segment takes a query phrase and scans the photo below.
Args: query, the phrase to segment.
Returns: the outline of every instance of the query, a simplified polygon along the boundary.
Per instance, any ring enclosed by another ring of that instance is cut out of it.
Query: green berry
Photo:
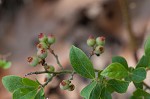
[[[94,53],[98,56],[104,52],[104,47],[100,45],[96,47],[94,51]]]
[[[48,65],[44,67],[47,71],[52,72],[56,71],[55,70],[54,66],[50,65],[51,66]]]
[[[72,81],[67,80],[63,80],[60,84],[60,88],[63,90],[67,90],[68,89],[71,82]]]
[[[50,45],[55,43],[56,39],[54,35],[50,34],[49,36],[48,34],[48,42]]]
[[[67,90],[69,91],[73,91],[75,88],[76,87],[72,84],[70,84],[68,89]]]
[[[89,36],[88,40],[87,41],[87,45],[91,47],[93,47],[94,46],[96,42],[93,36]]]
[[[37,49],[44,49],[42,48],[47,49],[48,47],[48,45],[44,42],[39,42],[41,43],[37,44]]]
[[[47,42],[47,36],[45,34],[41,33],[38,35],[38,37],[40,42]]]
[[[102,37],[97,37],[96,40],[96,44],[99,45],[104,46],[105,42],[105,37],[101,36]]]
[[[27,62],[28,60],[28,62],[31,66],[35,66],[39,64],[39,58],[37,57],[28,57]]]
[[[48,53],[46,49],[39,49],[37,52],[37,56],[42,59],[45,59],[47,57]]]

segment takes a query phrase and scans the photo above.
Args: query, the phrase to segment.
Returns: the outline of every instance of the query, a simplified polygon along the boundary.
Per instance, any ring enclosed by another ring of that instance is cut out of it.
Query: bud
[[[50,45],[55,43],[56,39],[54,35],[50,34],[49,36],[48,34],[48,42]]]
[[[99,46],[96,47],[94,51],[94,53],[98,56],[104,52],[104,47],[99,45]]]
[[[96,44],[99,45],[104,46],[105,42],[105,37],[101,36],[102,37],[97,37],[96,40]]]
[[[40,42],[47,42],[47,36],[42,33],[41,32],[38,36]]]
[[[63,90],[67,90],[69,88],[69,84],[72,82],[69,80],[63,80],[60,84],[60,88]]]
[[[27,62],[28,60],[28,62],[31,66],[35,66],[39,64],[39,60],[38,57],[28,57]]]
[[[67,90],[69,91],[73,91],[75,88],[76,87],[72,84],[70,84],[68,89]]]
[[[44,67],[47,71],[52,72],[56,71],[55,70],[54,66],[50,65],[49,67],[48,65]]]
[[[87,41],[87,45],[91,47],[93,47],[94,46],[96,42],[93,36],[89,36],[88,40]]]
[[[48,48],[47,44],[44,42],[39,42],[41,43],[37,44],[37,49],[44,49],[42,48],[47,49]]]
[[[46,49],[39,49],[37,52],[37,56],[42,59],[45,59],[47,57],[48,53]]]

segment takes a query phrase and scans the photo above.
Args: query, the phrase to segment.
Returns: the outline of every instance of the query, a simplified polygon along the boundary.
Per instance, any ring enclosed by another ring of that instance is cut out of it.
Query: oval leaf
[[[121,79],[128,76],[128,72],[122,64],[118,63],[113,63],[111,64],[101,72],[102,77],[103,76],[112,78],[117,79]]]
[[[92,91],[90,95],[90,98],[88,99],[100,99],[102,89],[102,85],[99,83],[98,82]]]
[[[35,99],[36,93],[37,93],[37,89],[33,90],[29,90],[25,88],[21,88],[17,90],[13,93],[13,99]]]
[[[108,85],[112,87],[116,92],[121,93],[125,93],[126,92],[129,85],[129,82],[125,81],[118,80],[112,79],[108,81]]]
[[[150,99],[150,94],[145,91],[141,89],[137,89],[133,94],[133,96],[138,97],[144,97],[141,99]]]
[[[143,67],[145,68],[148,67],[149,63],[149,59],[150,60],[148,56],[143,55],[141,59],[139,61],[136,66],[136,68]]]
[[[42,87],[38,92],[35,97],[35,99],[45,99],[44,93],[44,89]]]
[[[128,65],[126,60],[124,60],[126,59],[120,56],[114,56],[112,59],[112,63],[116,63],[115,62],[122,64],[126,69],[128,69]]]
[[[104,87],[102,90],[101,95],[101,99],[112,99],[111,93],[109,92],[107,87]]]
[[[27,78],[22,78],[22,81],[24,85],[35,87],[37,88],[39,85],[37,82]]]
[[[80,95],[86,99],[89,99],[91,93],[95,86],[96,86],[97,82],[94,81],[92,82],[84,88],[82,90],[80,93]]]
[[[91,79],[95,78],[95,74],[92,63],[91,62],[84,52],[78,48],[74,46],[72,46],[72,48],[70,50],[70,61],[73,68],[77,73],[86,78],[90,78]]]
[[[4,86],[8,91],[12,92],[17,89],[20,88],[24,87],[23,83],[22,82],[22,78],[21,77],[10,75],[12,76],[6,76],[2,78],[2,82]]]
[[[139,89],[143,89],[143,82],[137,83],[133,82],[134,86],[138,89],[139,87]]]
[[[138,68],[134,70],[133,71],[131,75],[132,82],[133,81],[137,83],[142,82],[146,77],[146,71],[143,67],[139,67],[141,68]]]

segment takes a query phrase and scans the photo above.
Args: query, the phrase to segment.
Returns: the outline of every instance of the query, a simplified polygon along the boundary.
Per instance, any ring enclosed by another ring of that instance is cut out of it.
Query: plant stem
[[[56,61],[59,66],[59,68],[60,66],[63,71],[64,69],[60,62],[58,58],[58,55],[55,54],[54,50],[52,50],[49,46],[49,50],[51,54],[55,57]]]
[[[94,52],[95,48],[93,46],[93,49],[89,55],[89,59],[91,59],[91,58],[94,54]]]
[[[47,82],[42,85],[43,88],[52,80],[55,75],[56,77],[56,74],[54,74],[46,81]]]
[[[72,73],[69,79],[69,80],[73,80],[73,77],[75,73],[75,71],[72,71]]]
[[[31,72],[24,75],[27,76],[35,74],[35,75],[48,73],[51,74],[59,75],[64,74],[70,74],[74,75],[76,72],[72,70],[64,70],[55,72],[45,71],[41,71]],[[102,70],[99,70],[95,69],[94,68],[95,72],[98,72]]]
[[[137,49],[137,45],[136,38],[133,32],[132,28],[131,19],[129,11],[128,2],[127,0],[118,0],[119,2],[122,14],[126,27],[128,31],[127,32],[129,37],[130,43],[129,41],[130,45],[130,49],[131,48],[133,52]]]
[[[143,85],[146,87],[145,90],[148,89],[150,89],[150,86],[144,82],[143,81]]]
[[[129,11],[129,6],[128,8],[129,3],[128,5],[128,0],[119,0],[120,5],[123,17],[123,19],[124,19],[126,23],[126,27],[128,31],[128,34],[130,38],[130,44],[131,42],[130,47],[132,50],[135,61],[138,62],[137,51],[137,41],[135,36],[134,35],[131,24],[131,19]],[[143,81],[143,83],[146,88],[146,89],[150,89],[150,86],[148,85]]]
[[[128,34],[130,38],[130,42],[128,43],[130,43],[130,47],[132,50],[135,61],[138,62],[137,51],[137,46],[136,37],[134,35],[132,28],[131,22],[131,18],[129,14],[128,1],[126,0],[118,0],[120,5],[123,17],[124,21],[125,19],[127,30],[128,30]],[[148,85],[143,81],[143,83],[147,90],[148,88],[150,91],[150,86]]]
[[[39,71],[27,73],[25,76],[33,75],[34,74],[39,75],[37,74],[42,74],[46,73],[58,75],[63,74],[71,74],[72,72],[72,70],[64,70],[62,71],[55,72],[43,71]]]

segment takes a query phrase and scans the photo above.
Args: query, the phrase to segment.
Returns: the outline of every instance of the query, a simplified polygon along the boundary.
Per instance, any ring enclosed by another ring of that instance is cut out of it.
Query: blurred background
[[[12,54],[6,59],[12,62],[12,67],[6,70],[0,68],[0,79],[6,75],[17,75],[23,77],[26,73],[34,71],[38,71],[43,70],[41,66],[38,66],[35,68],[29,66],[26,61],[28,56],[36,55],[36,45],[38,41],[38,34],[42,32],[43,33],[48,34],[52,33],[57,37],[57,42],[52,47],[58,55],[63,66],[67,69],[71,69],[69,58],[69,50],[72,44],[80,48],[87,54],[92,50],[86,45],[86,41],[89,35],[98,36],[106,36],[106,41],[105,52],[99,57],[93,56],[92,61],[96,69],[104,69],[111,61],[111,57],[115,55],[120,55],[126,58],[128,62],[129,66],[135,66],[137,59],[141,58],[143,54],[143,45],[145,40],[150,33],[150,0],[0,0],[0,54],[4,55],[8,53]],[[89,83],[89,80],[83,78],[77,75],[75,75],[73,82],[76,87],[73,92],[64,91],[59,89],[59,85],[60,81],[69,77],[69,75],[64,75],[56,77],[45,89],[46,96],[50,99],[81,99],[80,94],[81,89]],[[131,95],[135,88],[131,83],[127,93],[123,94],[113,93],[113,99],[128,99]],[[1,99],[11,99],[11,94],[3,87],[0,81],[0,95]],[[60,69],[57,64],[53,56],[49,55],[47,59],[47,63],[54,65],[58,71]],[[33,75],[28,77],[34,79],[36,77],[39,81],[43,82],[45,75],[37,76]],[[150,81],[149,77],[147,75],[146,83],[149,83]]]

